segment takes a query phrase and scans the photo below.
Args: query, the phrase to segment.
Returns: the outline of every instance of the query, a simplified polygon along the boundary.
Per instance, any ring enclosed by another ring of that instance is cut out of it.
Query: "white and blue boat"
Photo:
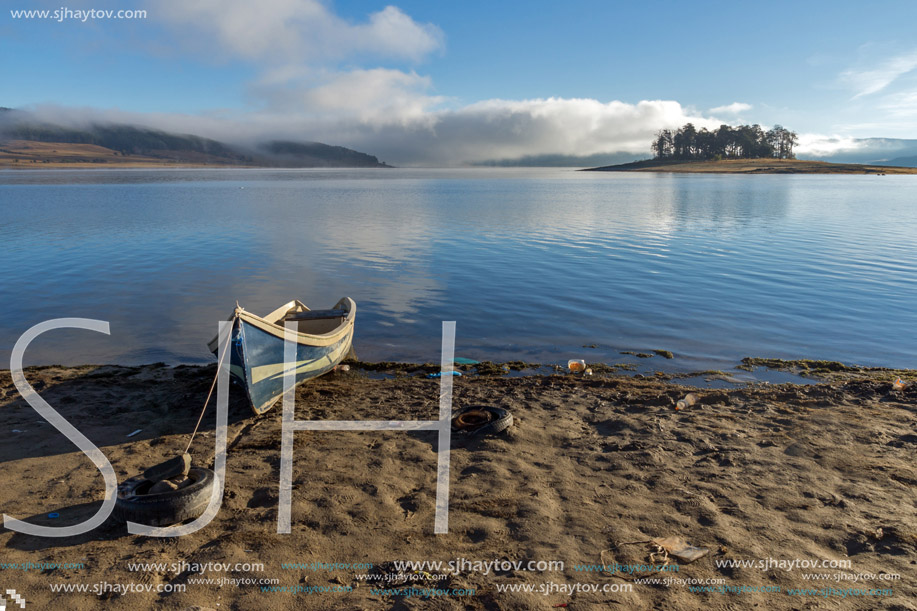
[[[266,412],[282,395],[285,370],[284,357],[284,324],[295,321],[296,362],[289,364],[295,371],[296,384],[317,377],[334,369],[351,352],[356,306],[352,298],[344,297],[328,310],[311,310],[298,299],[287,303],[261,318],[237,306],[230,319],[233,323],[230,351],[230,376],[245,388],[253,410],[257,415]],[[207,344],[212,353],[218,354],[218,337]]]

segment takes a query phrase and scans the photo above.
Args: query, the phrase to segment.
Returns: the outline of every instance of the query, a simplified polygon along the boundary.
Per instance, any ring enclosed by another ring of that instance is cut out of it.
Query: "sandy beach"
[[[295,438],[291,534],[276,533],[281,419],[279,406],[261,417],[253,416],[237,388],[231,393],[225,494],[220,512],[206,528],[182,538],[159,539],[131,535],[113,519],[86,535],[51,540],[0,529],[3,587],[16,589],[31,608],[116,609],[547,609],[917,609],[917,470],[914,463],[917,385],[895,390],[890,382],[863,377],[805,386],[754,384],[724,390],[696,389],[698,404],[676,411],[674,403],[692,389],[671,382],[606,374],[583,378],[566,375],[512,377],[467,375],[454,380],[454,406],[488,405],[509,409],[515,422],[505,433],[479,438],[453,437],[448,534],[433,534],[437,441],[433,432],[297,432]],[[36,391],[105,452],[121,481],[183,450],[216,368],[151,365],[140,367],[44,367],[25,370]],[[102,500],[104,485],[96,467],[19,398],[7,370],[0,373],[0,482],[3,514],[43,525],[70,525],[92,516]],[[404,374],[378,380],[355,368],[306,383],[297,391],[297,419],[435,419],[439,408],[439,381]],[[211,466],[214,452],[214,413],[211,407],[191,450],[196,464]],[[651,542],[674,536],[710,552],[688,565]],[[390,564],[399,561],[452,561],[457,570],[404,572]],[[88,592],[52,592],[83,584]]]

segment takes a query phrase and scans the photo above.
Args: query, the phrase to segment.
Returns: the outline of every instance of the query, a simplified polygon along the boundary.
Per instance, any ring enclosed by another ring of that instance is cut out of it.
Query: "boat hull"
[[[255,316],[238,308],[234,316],[230,350],[230,376],[245,388],[253,411],[259,415],[269,410],[283,394],[284,378],[288,368],[284,362],[284,329],[282,320],[275,321]],[[350,298],[344,298],[337,304],[345,307],[347,313],[340,324],[330,332],[318,335],[295,333],[296,357],[288,366],[295,372],[295,385],[332,371],[351,352],[353,335],[355,306]],[[211,341],[211,350],[215,349],[215,343]]]

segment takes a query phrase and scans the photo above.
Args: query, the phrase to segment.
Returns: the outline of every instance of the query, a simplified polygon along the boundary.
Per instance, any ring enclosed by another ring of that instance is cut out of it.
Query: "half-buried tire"
[[[510,427],[513,423],[513,418],[511,413],[502,408],[487,406],[471,406],[456,412],[452,420],[452,430],[471,436],[500,433]]]
[[[165,526],[196,518],[203,514],[210,501],[215,483],[215,476],[211,469],[192,467],[187,474],[191,482],[182,488],[152,494],[148,491],[156,483],[141,476],[132,478],[119,485],[115,511],[115,517],[123,522],[129,521],[151,526]]]

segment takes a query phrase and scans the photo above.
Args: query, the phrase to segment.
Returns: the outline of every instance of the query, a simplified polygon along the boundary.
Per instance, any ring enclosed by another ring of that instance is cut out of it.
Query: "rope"
[[[217,382],[223,360],[223,358],[228,351],[228,346],[232,337],[232,326],[238,318],[238,313],[232,319],[229,333],[227,334],[226,343],[223,350],[219,351],[220,357],[217,364],[217,369],[213,381],[193,432],[183,453],[188,453],[194,438],[199,428]]]

